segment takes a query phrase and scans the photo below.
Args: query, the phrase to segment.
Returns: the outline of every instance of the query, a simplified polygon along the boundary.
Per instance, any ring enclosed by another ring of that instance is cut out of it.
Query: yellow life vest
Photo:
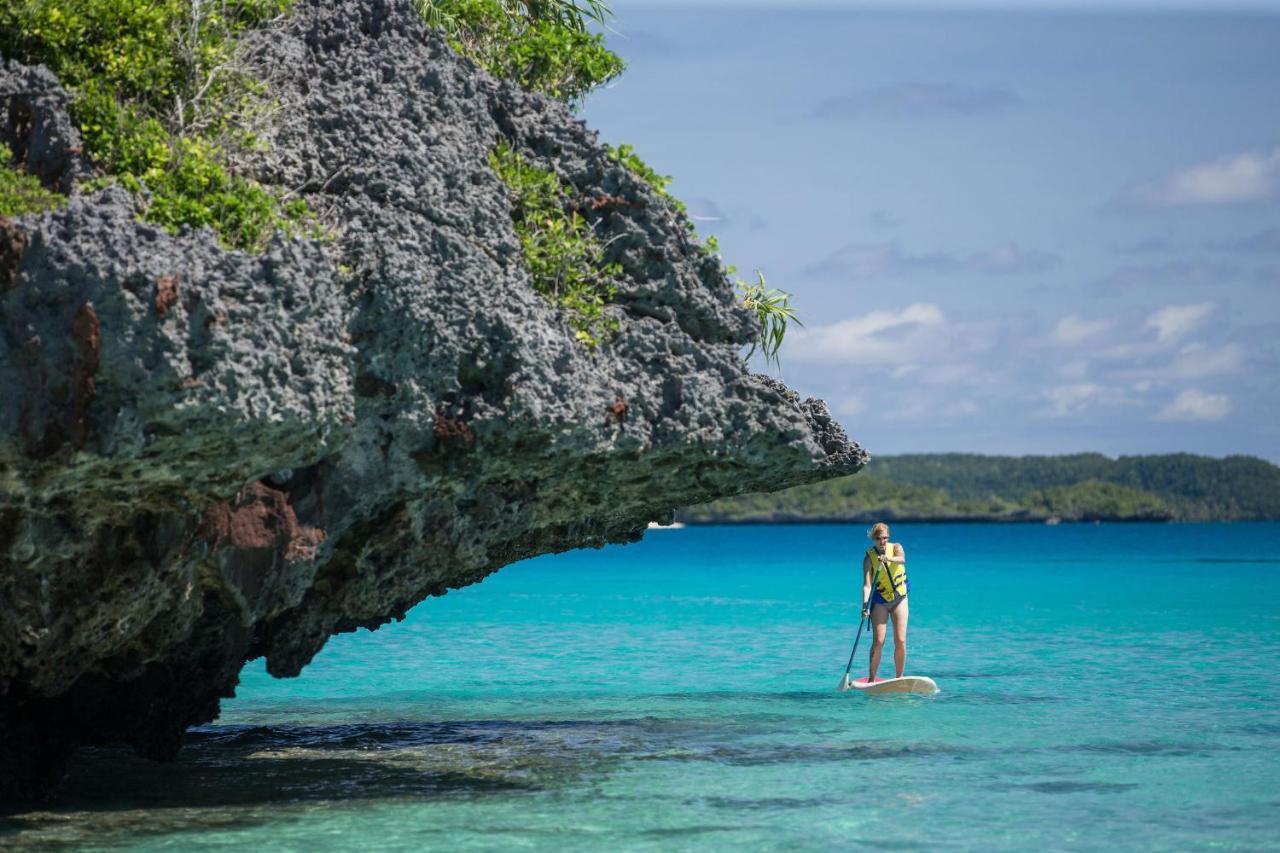
[[[907,593],[907,580],[905,563],[888,562],[873,546],[866,551],[872,566],[874,587],[885,601],[891,604]],[[890,555],[897,553],[897,544],[887,542],[885,554]]]

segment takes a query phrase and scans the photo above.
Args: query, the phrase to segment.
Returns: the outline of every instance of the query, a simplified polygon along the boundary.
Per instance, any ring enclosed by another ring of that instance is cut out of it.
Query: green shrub
[[[603,36],[588,30],[590,22],[603,24],[610,12],[600,0],[585,0],[585,4],[569,0],[415,0],[418,9],[428,23],[444,30],[451,45],[497,77],[514,80],[529,90],[542,92],[570,103],[579,102],[587,93],[621,74],[625,63],[604,46]]]
[[[290,0],[148,0],[7,0],[0,9],[0,53],[28,64],[47,64],[74,96],[69,110],[82,135],[86,152],[106,173],[117,176],[124,187],[149,198],[142,217],[174,231],[181,226],[211,226],[226,246],[257,250],[281,227],[296,233],[306,216],[305,205],[286,203],[258,183],[230,172],[226,164],[226,147],[253,145],[253,138],[235,126],[234,119],[261,88],[235,67],[236,37],[285,11]]]
[[[579,341],[593,349],[619,330],[619,320],[606,314],[604,308],[617,295],[614,281],[621,273],[620,264],[603,262],[604,249],[583,217],[572,207],[570,194],[554,173],[529,164],[520,154],[505,144],[499,144],[490,155],[490,165],[512,194],[514,225],[535,289],[565,311]]]
[[[0,142],[0,217],[18,216],[31,213],[38,213],[57,208],[65,202],[65,198],[60,194],[46,190],[37,178],[12,166],[13,155],[10,149]]]

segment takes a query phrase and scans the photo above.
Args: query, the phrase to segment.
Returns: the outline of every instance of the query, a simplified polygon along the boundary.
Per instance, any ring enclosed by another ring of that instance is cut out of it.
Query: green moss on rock
[[[0,216],[5,217],[44,212],[61,206],[65,201],[65,196],[45,189],[37,178],[13,166],[13,152],[4,144],[0,142]]]

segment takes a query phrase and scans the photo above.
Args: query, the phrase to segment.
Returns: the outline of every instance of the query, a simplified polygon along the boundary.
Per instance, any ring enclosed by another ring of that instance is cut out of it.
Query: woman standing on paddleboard
[[[894,634],[894,653],[895,677],[903,678],[906,655],[906,639],[908,620],[907,594],[909,590],[905,566],[905,553],[901,544],[889,542],[889,526],[884,523],[876,523],[867,534],[874,544],[865,553],[863,563],[862,616],[871,618],[873,629],[873,640],[870,652],[869,681],[874,683],[885,639],[887,622],[892,619]]]

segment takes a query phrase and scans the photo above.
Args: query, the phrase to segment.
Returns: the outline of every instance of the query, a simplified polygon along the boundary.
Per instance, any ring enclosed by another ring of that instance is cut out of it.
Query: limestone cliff
[[[740,355],[757,330],[714,258],[695,246],[667,200],[608,157],[564,105],[487,77],[426,29],[408,2],[331,3],[311,0],[257,48],[253,58],[282,106],[267,156],[240,167],[301,194],[336,230],[331,240],[276,239],[260,256],[223,250],[209,230],[173,235],[137,220],[134,198],[118,188],[74,196],[63,210],[0,222],[0,789],[12,798],[56,777],[67,754],[80,744],[127,742],[157,759],[174,755],[186,727],[213,719],[245,661],[264,655],[273,675],[295,676],[333,633],[384,624],[426,597],[472,583],[512,561],[543,553],[638,539],[649,521],[670,519],[674,508],[749,490],[770,490],[856,471],[866,459],[817,400],[801,400],[781,384],[748,371]],[[513,231],[510,197],[486,158],[500,139],[569,184],[623,272],[613,307],[622,331],[595,351],[580,344],[556,307],[533,290]],[[11,65],[0,71],[1,136],[50,187],[66,187],[86,170],[65,112],[66,96],[48,72]]]

